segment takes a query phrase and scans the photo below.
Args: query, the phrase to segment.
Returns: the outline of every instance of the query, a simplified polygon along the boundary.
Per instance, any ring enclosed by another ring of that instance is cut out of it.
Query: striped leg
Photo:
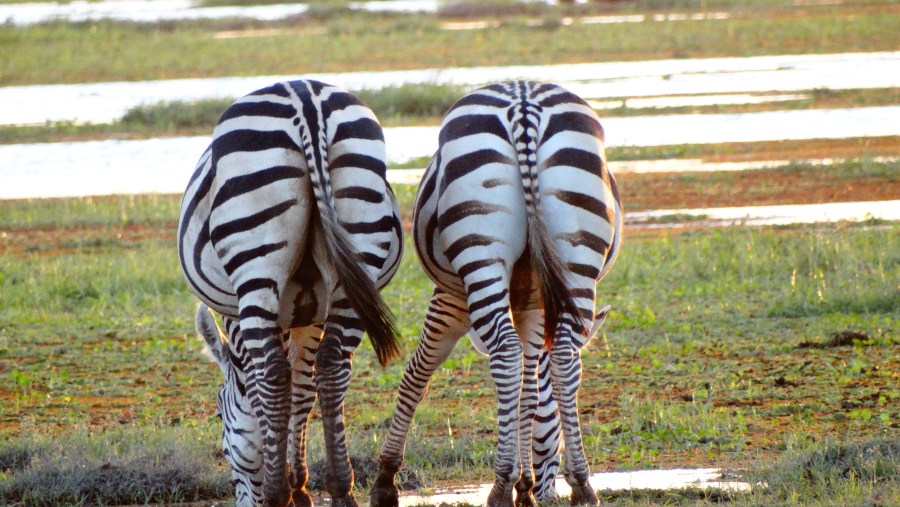
[[[513,487],[519,479],[521,471],[519,449],[519,419],[520,397],[523,386],[523,346],[515,330],[511,317],[510,310],[508,275],[502,263],[484,267],[477,272],[481,281],[473,282],[466,280],[469,294],[468,301],[472,329],[486,346],[488,351],[491,376],[495,384],[498,400],[497,422],[498,428],[497,453],[494,466],[495,482],[486,502],[489,507],[513,505]]]
[[[402,464],[408,432],[416,409],[427,391],[430,380],[435,372],[450,354],[457,341],[468,329],[468,316],[465,302],[436,289],[431,299],[419,344],[408,364],[399,386],[398,399],[388,434],[383,445],[379,459],[380,466],[378,475],[372,487],[370,495],[370,506],[375,507],[397,507],[399,491],[393,480]]]
[[[262,433],[265,459],[263,491],[267,506],[283,506],[291,504],[291,493],[287,479],[286,443],[290,410],[291,369],[283,350],[280,328],[252,328],[244,330],[242,326],[242,334],[247,345],[251,360],[251,370],[248,374],[248,383],[255,392],[258,403],[257,415]]]
[[[537,410],[534,420],[533,454],[535,478],[535,496],[539,502],[555,500],[557,497],[555,482],[560,465],[561,439],[562,425],[556,400],[553,395],[551,379],[550,354],[546,350],[541,353],[537,372],[539,393]],[[610,305],[603,305],[594,317],[593,325],[587,337],[575,336],[578,347],[583,348],[586,344],[597,332],[610,311]]]
[[[290,427],[290,439],[288,449],[288,460],[290,464],[293,499],[297,507],[312,507],[312,499],[306,490],[306,486],[309,477],[306,458],[307,427],[309,415],[317,398],[314,380],[314,368],[315,354],[322,332],[320,327],[311,326],[309,327],[292,330],[289,356],[292,367],[292,409]]]
[[[562,422],[565,445],[564,477],[572,489],[571,503],[575,505],[584,504],[595,505],[599,502],[588,481],[590,473],[583,446],[577,407],[577,392],[581,379],[581,364],[580,351],[573,337],[573,331],[568,323],[563,322],[557,329],[556,342],[550,353],[551,378],[553,387],[553,394],[559,406],[560,417]]]
[[[537,504],[533,491],[535,484],[535,476],[532,459],[533,435],[533,428],[535,417],[539,402],[539,389],[537,373],[538,363],[541,356],[543,346],[542,329],[543,312],[539,310],[516,313],[514,319],[519,336],[523,339],[524,354],[523,367],[523,385],[520,399],[519,418],[519,453],[521,461],[521,476],[516,485],[516,506],[533,506]]]
[[[534,492],[536,499],[540,502],[555,500],[557,496],[555,485],[555,481],[560,464],[561,438],[561,423],[559,418],[558,407],[553,396],[550,375],[550,355],[545,349],[540,355],[537,374],[539,391],[538,400],[533,429],[533,465],[535,477],[535,485]]]
[[[343,292],[339,286],[326,321],[324,335],[315,356],[315,379],[323,423],[326,452],[326,468],[324,480],[326,489],[331,497],[333,507],[354,507],[358,505],[352,493],[354,477],[347,449],[343,409],[346,393],[350,383],[352,366],[351,362],[353,353],[360,343],[363,335],[362,325]]]

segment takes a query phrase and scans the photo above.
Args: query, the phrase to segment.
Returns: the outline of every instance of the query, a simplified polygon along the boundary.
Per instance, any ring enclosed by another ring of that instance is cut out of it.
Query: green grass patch
[[[374,90],[358,90],[353,92],[374,111],[379,120],[388,125],[413,119],[427,119],[432,120],[441,118],[453,104],[470,90],[465,87],[456,85],[440,84],[406,84]]]
[[[0,200],[0,230],[28,228],[94,226],[122,227],[132,224],[163,224],[177,222],[181,199],[181,195],[159,194],[146,194],[144,195],[118,195],[57,199],[38,199]]]
[[[493,29],[473,32],[442,30],[436,15],[379,15],[348,13],[319,19],[307,18],[269,23],[190,21],[143,24],[104,21],[79,24],[51,23],[27,27],[7,27],[0,35],[0,86],[248,75],[300,75],[317,72],[369,71],[464,66],[568,63],[606,61],[725,56],[737,56],[894,50],[895,15],[859,6],[844,11],[839,5],[809,10],[805,15],[749,16],[723,20],[627,23],[602,26],[578,24],[563,26],[550,22],[534,27],[521,18],[512,18]],[[287,29],[269,37],[214,38],[215,31],[278,26]]]
[[[627,239],[616,267],[600,286],[598,300],[614,308],[600,334],[583,351],[584,370],[579,407],[593,470],[725,465],[778,457],[793,448],[790,433],[801,427],[813,440],[839,434],[846,443],[895,436],[900,417],[894,376],[900,309],[896,281],[900,275],[900,235],[896,225],[840,225],[708,230]],[[213,412],[220,371],[200,354],[201,340],[194,336],[193,315],[196,303],[181,276],[172,230],[178,202],[173,196],[136,205],[150,218],[121,225],[120,208],[127,200],[17,201],[16,215],[0,213],[19,225],[2,240],[25,246],[0,252],[0,439],[0,491],[19,502],[28,491],[46,491],[49,504],[64,496],[55,489],[36,485],[40,477],[52,478],[93,503],[112,502],[77,489],[86,472],[140,470],[149,475],[172,448],[146,435],[163,428],[196,442],[205,469],[184,458],[171,459],[189,469],[223,471],[221,458],[209,457],[219,444]],[[414,422],[407,453],[407,472],[425,485],[492,479],[496,400],[486,361],[463,338],[436,376]],[[346,404],[351,453],[373,459],[381,445],[405,361],[380,369],[369,344],[365,341],[354,356],[354,374]],[[408,241],[400,271],[383,293],[404,335],[404,359],[412,354],[431,288]],[[133,451],[103,443],[89,460],[73,453],[71,462],[50,461],[59,473],[40,468],[42,452],[60,455],[54,434],[65,433],[67,442],[91,442],[109,432],[147,445]],[[153,491],[140,477],[126,476],[145,497],[129,496],[131,503],[191,499]],[[320,421],[313,420],[311,462],[323,456]],[[408,210],[415,187],[396,186],[401,205]],[[664,501],[635,494],[620,501],[651,504]],[[54,210],[55,221],[41,218],[45,205]],[[42,444],[34,444],[34,433],[50,435]],[[831,488],[856,486],[836,479]],[[773,498],[793,501],[790,490]],[[75,233],[61,224],[81,224]],[[837,339],[846,332],[861,339]]]
[[[900,439],[895,437],[866,439],[847,443],[831,437],[817,441],[801,435],[792,442],[793,447],[777,462],[765,465],[757,465],[749,476],[758,486],[756,494],[774,504],[801,505],[891,505],[900,503]]]
[[[181,129],[206,128],[211,129],[218,121],[222,114],[232,103],[234,99],[206,99],[187,103],[178,101],[138,106],[129,110],[120,120],[121,125],[126,129],[132,128],[177,131]]]

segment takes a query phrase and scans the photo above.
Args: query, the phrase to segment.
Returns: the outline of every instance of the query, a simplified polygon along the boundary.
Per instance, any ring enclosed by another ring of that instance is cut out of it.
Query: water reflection
[[[668,489],[691,487],[706,488],[717,488],[735,490],[746,490],[751,487],[748,483],[724,479],[722,470],[713,468],[698,469],[648,470],[628,472],[612,472],[596,473],[590,477],[590,484],[597,490]],[[439,489],[430,494],[407,493],[400,496],[400,507],[408,507],[425,503],[437,505],[444,503],[450,504],[463,503],[478,505],[484,504],[493,484],[483,484],[455,488]],[[557,491],[560,497],[566,497],[572,492],[563,479],[558,479],[556,485]]]

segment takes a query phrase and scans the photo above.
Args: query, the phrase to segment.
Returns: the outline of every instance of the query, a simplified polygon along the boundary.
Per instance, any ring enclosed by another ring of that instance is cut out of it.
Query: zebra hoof
[[[537,501],[533,492],[534,486],[534,479],[524,476],[515,484],[515,503],[516,507],[537,507]]]
[[[304,488],[294,490],[293,495],[294,507],[313,507],[313,502],[312,498],[304,487]]]
[[[289,507],[294,505],[290,490],[285,490],[274,495],[270,492],[267,492],[265,496],[265,500],[263,504],[267,507]]]
[[[515,501],[515,507],[537,507],[538,505],[537,501],[534,495],[530,491],[522,493],[517,493]]]
[[[514,507],[513,496],[511,490],[504,491],[498,488],[496,484],[495,484],[488,497],[486,504],[487,507]]]
[[[572,487],[572,492],[570,500],[571,505],[593,505],[591,506],[599,505],[599,501],[593,489],[587,481]]]
[[[332,497],[332,507],[359,507],[359,505],[352,493],[351,493],[343,497],[336,498]]]
[[[383,481],[382,476],[378,476],[370,492],[370,507],[398,507],[399,503],[399,492],[392,479],[389,481]]]

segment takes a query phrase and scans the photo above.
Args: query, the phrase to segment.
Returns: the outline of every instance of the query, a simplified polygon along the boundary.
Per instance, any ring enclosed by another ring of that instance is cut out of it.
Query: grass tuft
[[[9,448],[0,442],[0,455],[10,450],[28,455],[27,465],[19,467],[0,477],[0,503],[27,506],[56,505],[114,505],[195,501],[226,498],[232,493],[227,471],[215,457],[217,453],[209,444],[208,428],[154,427],[115,429],[97,434],[85,429],[60,436],[37,436],[22,449],[20,442]]]
[[[452,105],[468,91],[466,87],[446,84],[423,84],[409,83],[404,85],[386,87],[376,90],[358,90],[353,92],[365,103],[370,107],[381,120],[395,120],[399,118],[434,118],[443,116]]]
[[[216,124],[224,111],[232,104],[233,99],[227,98],[225,99],[210,99],[187,102],[181,101],[162,102],[155,104],[138,106],[131,109],[123,116],[120,122],[124,127],[139,128],[146,128],[160,130],[176,130],[188,128],[210,128]]]
[[[879,438],[847,443],[829,439],[802,450],[790,452],[776,463],[767,467],[758,469],[751,474],[760,489],[774,502],[781,502],[835,505],[897,505],[900,500],[900,439],[894,438]]]

